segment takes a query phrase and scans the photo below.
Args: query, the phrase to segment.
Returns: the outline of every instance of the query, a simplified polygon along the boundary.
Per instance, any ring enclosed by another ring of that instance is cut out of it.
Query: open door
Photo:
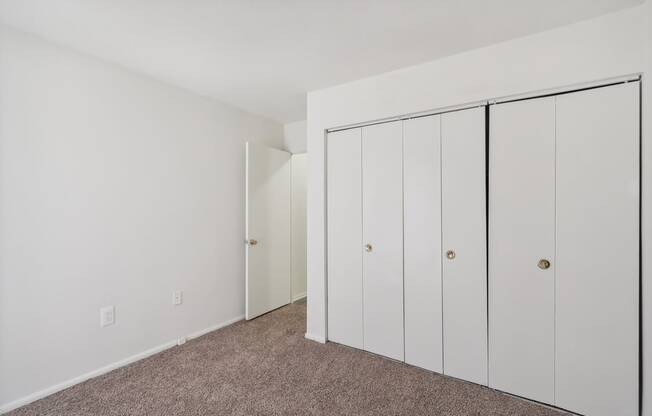
[[[246,320],[252,319],[291,302],[291,153],[258,145],[246,143],[246,304]]]

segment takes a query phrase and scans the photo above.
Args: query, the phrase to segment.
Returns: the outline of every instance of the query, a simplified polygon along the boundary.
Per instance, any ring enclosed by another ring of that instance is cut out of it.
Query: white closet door
[[[444,374],[481,384],[487,385],[487,314],[486,233],[485,108],[473,109],[448,113],[441,116],[442,168],[442,212],[443,312]]]
[[[403,226],[402,151],[402,122],[391,122],[362,128],[363,216],[363,243],[365,247],[363,258],[363,295],[364,349],[379,354],[398,360],[404,360],[403,315]]]
[[[361,129],[352,129],[327,134],[327,176],[328,274],[328,340],[363,349],[362,270],[362,204]]]
[[[489,386],[501,390],[546,403],[554,403],[555,257],[555,97],[521,101],[491,106],[490,122],[489,201],[490,207],[489,222]],[[538,267],[539,260],[548,260],[552,266],[544,270]]]
[[[639,83],[630,83],[558,96],[557,101],[557,244],[556,267],[557,284],[556,405],[591,416],[624,415],[638,415],[639,192]]]
[[[437,372],[442,372],[442,312],[441,269],[441,201],[440,126],[440,116],[428,116],[404,121],[404,273],[405,301],[405,362]]]

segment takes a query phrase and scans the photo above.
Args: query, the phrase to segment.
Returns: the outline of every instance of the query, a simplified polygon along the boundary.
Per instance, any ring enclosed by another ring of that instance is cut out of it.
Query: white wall
[[[280,149],[284,139],[280,125],[55,46],[7,28],[0,28],[0,411],[22,403],[17,400],[41,390],[192,333],[242,317],[244,310],[244,142],[252,139]],[[117,323],[102,330],[99,325],[99,307],[115,304]],[[173,290],[184,290],[184,304],[176,307],[171,304]]]
[[[292,209],[291,240],[292,252],[291,257],[292,297],[293,302],[306,296],[307,274],[307,246],[306,223],[306,170],[307,154],[293,154],[291,158],[292,180]]]
[[[307,149],[307,143],[306,120],[284,124],[284,145],[286,150],[294,154],[306,153]]]
[[[322,90],[309,92],[307,125],[308,143],[308,307],[307,337],[319,341],[326,340],[325,267],[325,158],[324,146],[325,130],[329,128],[514,94],[564,86],[640,72],[647,76],[652,75],[652,68],[647,54],[652,36],[649,28],[652,12],[649,0],[644,5],[591,20],[479,49],[420,65]],[[646,171],[643,196],[643,213],[652,212],[652,150],[652,136],[645,126],[644,145]],[[645,219],[644,291],[646,304],[652,303],[652,290],[649,286],[652,257],[652,228],[650,219]],[[652,399],[652,382],[645,382],[646,414],[652,415],[652,406],[647,406],[648,398]],[[646,307],[645,337],[652,335],[652,313]],[[652,358],[647,358],[645,362],[646,374],[652,375]],[[645,347],[645,357],[652,357],[652,344],[648,342]],[[650,86],[646,90],[646,102],[650,103]],[[650,123],[648,103],[646,121]],[[652,84],[647,78],[643,85]]]
[[[306,223],[306,191],[307,171],[306,120],[284,124],[284,148],[293,154],[292,159],[292,231],[292,299],[296,300],[305,297],[307,281],[307,246]]]
[[[293,154],[292,159],[292,299],[297,300],[306,296],[307,274],[307,246],[306,223],[307,160],[306,149],[306,120],[284,124],[284,148]]]
[[[652,416],[652,78],[652,0],[648,0],[645,4],[647,11],[647,43],[642,44],[647,50],[647,68],[646,77],[643,82],[644,89],[642,106],[643,116],[643,131],[642,154],[643,163],[642,188],[642,228],[643,232],[642,249],[642,265],[643,279],[642,286],[643,308],[642,320],[643,326],[643,416]]]

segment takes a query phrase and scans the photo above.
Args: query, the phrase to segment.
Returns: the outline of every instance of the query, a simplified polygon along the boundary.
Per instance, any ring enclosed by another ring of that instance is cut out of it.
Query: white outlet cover
[[[172,301],[173,305],[178,305],[182,304],[183,300],[183,292],[181,291],[177,291],[173,292],[173,297]]]
[[[106,307],[102,307],[100,310],[100,327],[104,327],[115,324],[115,310],[114,306],[108,306]]]

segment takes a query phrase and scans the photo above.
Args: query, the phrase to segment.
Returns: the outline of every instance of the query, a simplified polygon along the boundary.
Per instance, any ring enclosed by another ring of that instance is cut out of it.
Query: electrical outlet
[[[183,300],[183,292],[181,291],[174,291],[173,294],[173,299],[172,301],[173,305],[181,305]]]
[[[108,306],[106,307],[102,307],[100,310],[100,327],[104,327],[115,324],[115,310],[114,306]]]

